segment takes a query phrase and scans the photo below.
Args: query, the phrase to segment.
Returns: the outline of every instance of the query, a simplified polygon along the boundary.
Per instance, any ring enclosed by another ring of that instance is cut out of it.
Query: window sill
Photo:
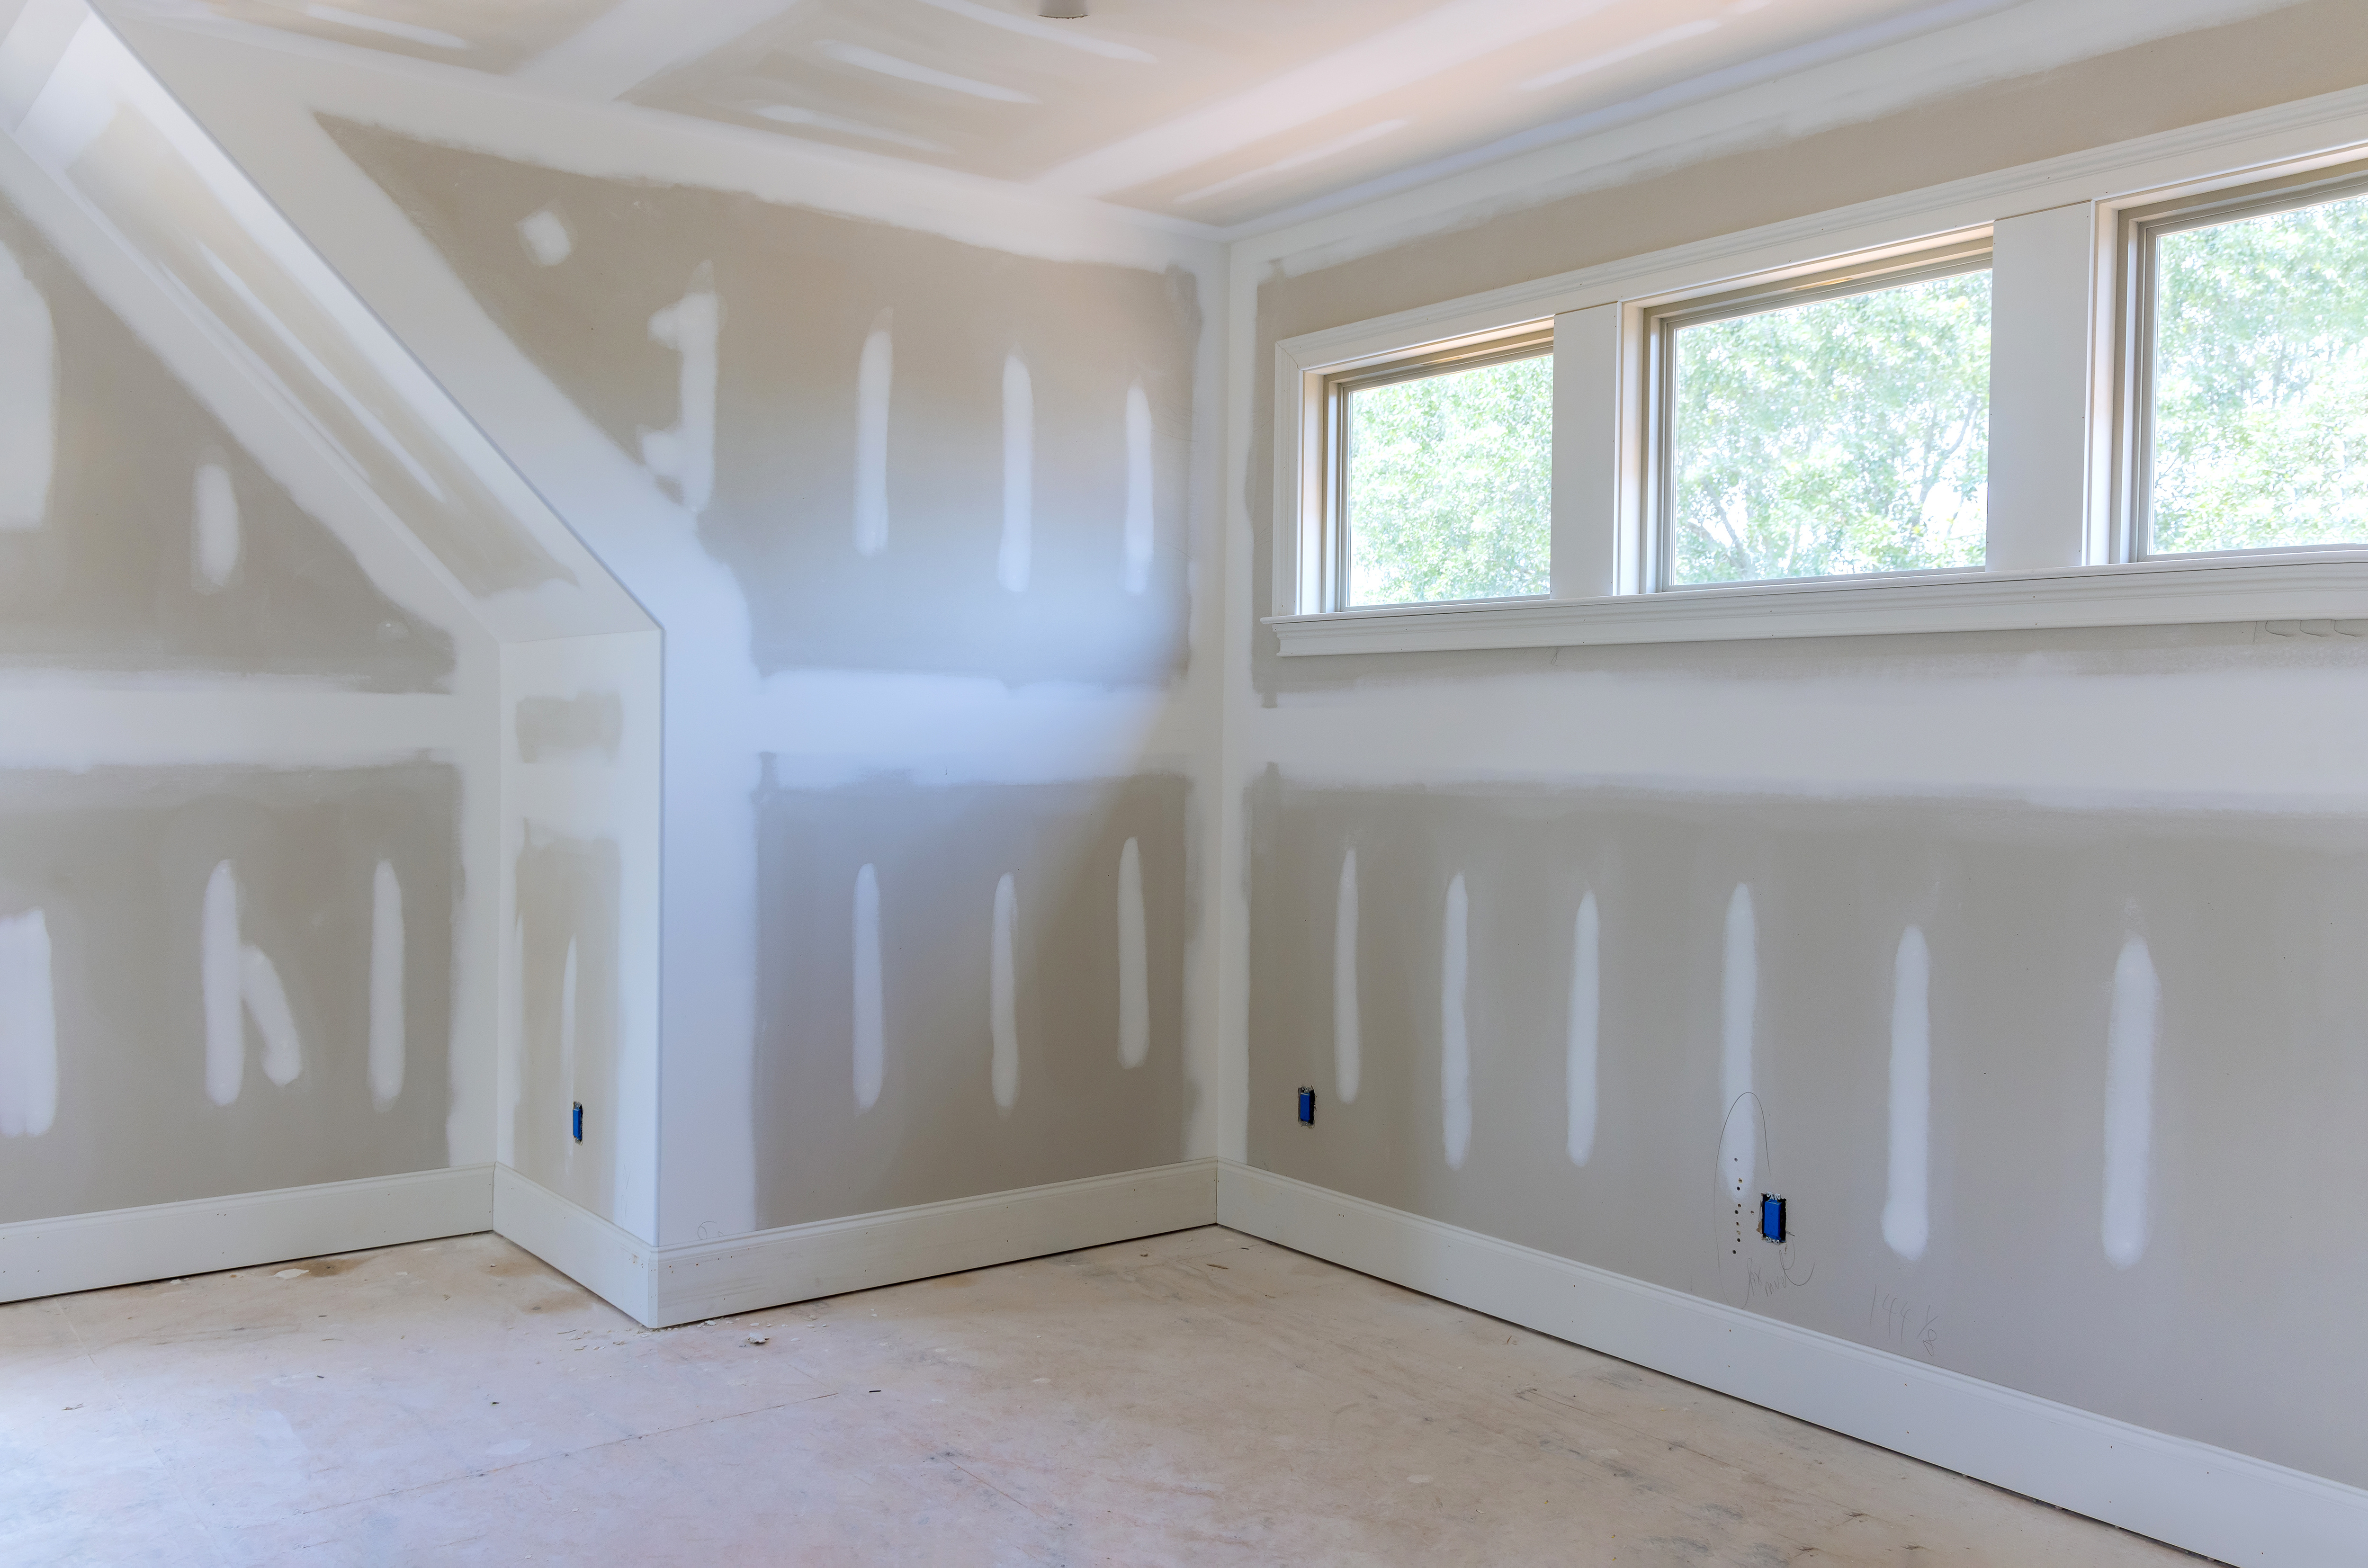
[[[1469,601],[1268,618],[1285,657],[1933,632],[2265,621],[2315,622],[2297,631],[2368,637],[2368,551],[2303,558],[2159,562],[2038,572],[1965,574],[1933,577],[1810,580],[1569,600]]]

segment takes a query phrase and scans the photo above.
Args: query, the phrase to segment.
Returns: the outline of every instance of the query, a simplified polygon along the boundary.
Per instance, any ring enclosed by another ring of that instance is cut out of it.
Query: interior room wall
[[[1081,202],[1025,203],[970,180],[783,153],[777,139],[615,110],[537,113],[450,73],[413,75],[126,24],[133,43],[535,484],[664,630],[663,891],[642,905],[595,835],[518,820],[512,853],[519,949],[513,1144],[520,1169],[581,1202],[608,1158],[590,1145],[548,1148],[564,1062],[603,1048],[608,1003],[583,991],[603,941],[588,918],[537,919],[538,903],[603,912],[615,877],[627,920],[657,910],[656,1206],[648,1237],[665,1244],[1169,1163],[1215,1151],[1215,1093],[1205,917],[1215,724],[1209,562],[1224,270],[1218,248]],[[598,730],[598,709],[541,707],[532,722]],[[541,694],[565,704],[598,695],[583,686]]]
[[[1274,345],[1289,336],[2368,81],[2368,41],[2340,6],[2307,3],[1870,116],[1850,110],[1907,66],[1875,56],[1770,90],[1753,126],[1680,155],[1600,164],[1539,199],[1493,185],[1463,204],[1449,185],[1235,247],[1227,781],[1241,876],[1227,875],[1227,1075],[1245,1110],[1226,1152],[1262,1168],[2080,1407],[2360,1485],[2368,1452],[2354,1421],[2368,1368],[2334,1307],[2368,1283],[2331,1162],[2368,1105],[2361,1052],[2360,746],[2342,717],[2368,697],[2368,643],[2248,625],[1281,660],[1269,631]],[[1780,1249],[1752,1234],[1760,1192],[1788,1196],[1794,1238]],[[1299,1085],[1319,1089],[1315,1126],[1293,1119]],[[1684,141],[1679,121],[1622,134]]]
[[[467,1063],[491,1039],[460,953],[473,830],[491,821],[488,757],[468,739],[472,712],[490,719],[494,645],[471,616],[241,373],[131,259],[129,248],[13,142],[0,151],[0,365],[5,365],[8,494],[0,522],[0,1223],[434,1169],[490,1158],[490,1087]]]
[[[10,443],[0,517],[7,629],[0,642],[0,1170],[10,1293],[135,1278],[160,1242],[177,1257],[240,1261],[376,1225],[465,1224],[486,1211],[502,1135],[503,915],[515,912],[503,846],[536,770],[507,767],[500,738],[512,702],[595,678],[647,703],[653,683],[614,669],[626,644],[654,674],[655,633],[545,506],[82,0],[0,0],[0,384]],[[629,790],[608,789],[606,830],[639,812],[647,823],[620,856],[628,894],[654,882],[655,812]],[[404,1184],[387,1216],[285,1190],[446,1170],[455,1180]],[[249,1194],[164,1221],[101,1212]],[[623,756],[648,750],[646,712],[621,725]],[[564,761],[582,749],[551,733],[539,751]],[[655,948],[628,916],[620,943]],[[531,647],[513,680],[505,647]]]

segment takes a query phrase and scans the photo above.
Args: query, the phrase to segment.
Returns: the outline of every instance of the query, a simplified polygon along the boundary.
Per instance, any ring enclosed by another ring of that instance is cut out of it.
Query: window
[[[1936,187],[1290,337],[1274,345],[1274,531],[1268,624],[1282,655],[2258,621],[2276,635],[2352,635],[2368,618],[2368,109],[2345,118],[2342,141],[2265,171],[2252,140],[2135,143],[2098,161]]]
[[[1987,250],[1971,249],[1891,264],[1873,277],[1862,271],[1686,302],[1647,315],[1656,586],[1681,587],[1784,578],[1982,568],[1985,559],[1990,383],[1990,278]]]
[[[1554,396],[1551,333],[1530,332],[1453,353],[1379,365],[1336,376],[1327,382],[1333,461],[1331,608],[1349,608],[1543,595],[1549,591]]]
[[[2124,472],[2132,558],[2368,543],[2368,175],[2356,168],[2332,177],[2322,175],[2133,212],[2123,222],[2131,327],[2123,362],[2128,421]]]

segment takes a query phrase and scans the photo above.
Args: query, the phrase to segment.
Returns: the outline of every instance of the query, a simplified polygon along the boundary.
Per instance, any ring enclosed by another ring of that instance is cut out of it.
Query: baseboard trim
[[[492,1227],[504,1237],[529,1252],[645,1325],[655,1326],[649,1313],[650,1244],[503,1165],[495,1170]]]
[[[1218,1221],[1231,1228],[1628,1360],[2232,1564],[2303,1568],[2368,1560],[2368,1491],[2086,1412],[1853,1343],[1228,1161],[1218,1171]]]
[[[712,1242],[655,1248],[505,1166],[496,1174],[495,1229],[649,1327],[662,1327],[1127,1240],[1215,1222],[1217,1161],[1203,1160],[787,1227]]]
[[[0,1224],[0,1301],[17,1301],[480,1232],[492,1228],[494,1210],[493,1166],[474,1165]]]

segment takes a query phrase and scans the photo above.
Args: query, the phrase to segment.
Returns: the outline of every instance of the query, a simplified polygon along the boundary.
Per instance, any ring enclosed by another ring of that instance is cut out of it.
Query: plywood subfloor
[[[1214,1227],[652,1334],[498,1237],[484,1235],[243,1271],[0,1307],[0,1561],[13,1564],[944,1563],[2048,1564],[2055,1568],[2192,1562],[2185,1554],[1560,1342]]]

